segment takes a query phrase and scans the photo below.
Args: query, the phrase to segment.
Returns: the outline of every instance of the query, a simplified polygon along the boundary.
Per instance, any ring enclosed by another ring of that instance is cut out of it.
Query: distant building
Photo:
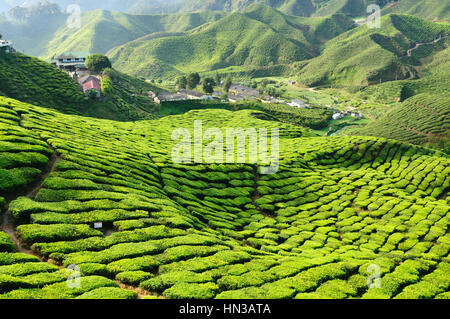
[[[295,99],[290,103],[287,104],[293,107],[302,108],[309,108],[308,106],[305,102],[298,99]]]
[[[85,93],[90,90],[94,90],[97,91],[97,97],[100,97],[101,93],[101,87],[100,80],[96,78],[93,78],[83,84],[83,92]]]
[[[240,85],[238,85],[232,84],[229,90],[230,94],[231,93],[237,96],[238,96],[249,99],[255,99],[258,97],[259,93],[259,91],[255,89],[248,87]]]
[[[228,100],[233,103],[239,102],[244,100],[244,97],[232,94],[229,94],[228,96]]]
[[[183,95],[184,95],[188,98],[187,99],[193,100],[197,100],[201,99],[204,94],[199,92],[194,91],[190,90],[182,89],[178,91],[178,94]]]
[[[362,115],[358,113],[351,113],[350,115],[355,118],[357,119],[361,119],[362,117]]]
[[[200,100],[206,101],[211,100],[217,100],[217,97],[206,95],[202,95],[200,98]]]
[[[78,69],[82,70],[86,69],[86,64],[85,66],[86,58],[91,54],[88,52],[67,52],[60,55],[56,56],[52,62],[50,63],[62,70],[71,71],[77,70]]]
[[[186,101],[188,99],[186,95],[182,94],[175,94],[168,92],[160,92],[158,96],[154,98],[154,102],[160,104],[166,102]]]
[[[333,119],[334,120],[338,120],[343,118],[345,116],[341,113],[335,113],[335,115],[334,113],[332,117]]]
[[[78,82],[82,87],[86,82],[93,81],[100,81],[97,77],[90,75],[85,75],[81,77],[80,76],[77,80]]]
[[[13,42],[12,41],[0,40],[0,49],[3,51],[7,53],[14,52],[13,46]]]

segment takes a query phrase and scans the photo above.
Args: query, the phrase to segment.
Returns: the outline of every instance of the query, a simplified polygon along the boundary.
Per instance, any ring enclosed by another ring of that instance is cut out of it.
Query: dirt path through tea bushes
[[[9,235],[12,241],[17,248],[19,252],[32,255],[42,259],[42,257],[35,253],[25,245],[21,241],[16,232],[16,225],[14,220],[9,209],[10,203],[16,199],[21,196],[14,196],[16,197],[7,198],[5,208],[5,212],[3,213],[1,226],[0,230],[4,232]],[[44,182],[49,176],[56,168],[57,163],[63,158],[54,152],[45,170],[39,179],[27,190],[25,190],[25,196],[33,200],[43,186]]]

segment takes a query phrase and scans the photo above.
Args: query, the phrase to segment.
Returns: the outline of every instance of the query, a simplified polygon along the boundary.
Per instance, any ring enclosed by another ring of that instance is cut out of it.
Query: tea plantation
[[[0,233],[0,298],[302,298],[450,298],[449,215],[450,159],[445,154],[396,141],[373,137],[316,137],[311,130],[286,123],[259,120],[256,111],[199,110],[155,120],[123,123],[64,114],[0,97],[0,202],[3,207],[4,233]],[[203,120],[204,127],[280,128],[280,170],[274,175],[260,175],[260,164],[174,164],[171,157],[173,129],[182,127],[192,131],[194,120]],[[81,269],[80,288],[70,289],[66,282],[75,264]],[[103,229],[94,229],[94,223],[103,222]],[[10,217],[15,220],[15,227],[8,223]],[[370,281],[375,273],[381,279]]]

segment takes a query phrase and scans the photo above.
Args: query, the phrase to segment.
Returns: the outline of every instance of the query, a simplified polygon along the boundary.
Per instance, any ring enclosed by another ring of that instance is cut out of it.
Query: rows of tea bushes
[[[34,255],[20,252],[11,239],[10,234],[12,225],[8,222],[8,218],[3,218],[2,229],[8,230],[8,234],[0,230],[0,298],[23,299],[35,298],[40,299],[93,298],[137,298],[137,292],[122,290],[116,282],[103,276],[101,272],[87,271],[82,268],[80,275],[68,269],[61,268],[52,263],[46,262]],[[57,157],[55,152],[45,138],[32,130],[25,128],[23,121],[23,107],[27,108],[25,104],[12,100],[2,98],[0,102],[0,208],[3,215],[10,214],[7,205],[11,199],[21,195],[26,195],[39,186],[38,182],[50,168],[51,164]],[[26,234],[31,237],[22,239],[26,243],[37,238],[48,239],[48,234],[52,232],[58,236],[68,238],[103,234],[85,225],[68,225],[50,225],[51,230],[35,227]],[[71,283],[74,276],[80,276],[80,286],[73,289],[68,284],[68,279]],[[26,228],[34,225],[23,225],[18,227]],[[27,196],[22,199],[32,201]],[[23,222],[21,216],[14,215]]]
[[[35,196],[17,196],[9,205],[9,213],[22,223],[16,229],[20,239],[44,260],[62,267],[79,266],[86,279],[88,291],[65,290],[61,281],[46,285],[39,292],[33,287],[4,291],[0,297],[47,298],[58,292],[62,298],[92,298],[113,296],[119,283],[139,287],[152,296],[176,298],[447,298],[450,287],[448,257],[450,247],[448,190],[450,185],[450,161],[443,154],[395,141],[372,137],[344,137],[320,138],[305,129],[283,123],[256,119],[251,111],[198,110],[154,121],[123,123],[70,116],[11,101],[10,110],[21,114],[20,128],[43,139],[60,158]],[[260,173],[261,163],[215,164],[176,164],[171,160],[172,130],[183,127],[192,133],[194,120],[203,120],[204,129],[213,127],[280,128],[280,166],[277,174],[265,175]],[[379,269],[380,288],[369,288],[367,283],[373,273],[372,269]],[[119,290],[122,298],[136,297],[132,292]],[[8,268],[9,273],[24,274],[18,266]],[[103,223],[101,228],[94,228],[96,223]]]
[[[439,94],[419,94],[407,100],[388,114],[380,119],[371,123],[365,127],[358,130],[352,134],[375,136],[389,138],[420,145],[430,143],[432,144],[448,142],[450,138],[449,134],[450,128],[450,101],[447,96]]]
[[[2,92],[8,96],[14,98],[30,103],[47,107],[51,107],[65,111],[76,112],[80,104],[84,103],[86,98],[76,82],[71,79],[66,73],[62,72],[48,63],[33,57],[18,53],[12,54],[2,54],[0,57],[0,80],[2,84]]]

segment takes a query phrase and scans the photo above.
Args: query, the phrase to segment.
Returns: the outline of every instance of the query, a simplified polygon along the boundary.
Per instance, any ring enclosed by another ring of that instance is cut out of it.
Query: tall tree
[[[193,89],[197,87],[200,83],[200,81],[201,79],[199,74],[197,73],[190,73],[187,78],[187,86],[189,89]]]
[[[216,83],[216,85],[220,85],[222,80],[220,74],[216,72],[215,75],[214,79]]]
[[[214,86],[216,86],[215,80],[212,78],[204,78],[202,82],[203,91],[206,93],[210,94],[214,92]]]
[[[110,61],[109,58],[104,55],[100,54],[95,54],[88,56],[85,63],[87,69],[92,71],[99,72],[100,72],[107,68],[111,68],[112,66]]]
[[[188,82],[187,83],[187,78],[184,76],[182,76],[177,79],[177,85],[178,89],[186,89]]]
[[[226,80],[225,81],[223,88],[225,92],[229,92],[230,88],[232,84],[232,80],[231,77],[228,76]]]

